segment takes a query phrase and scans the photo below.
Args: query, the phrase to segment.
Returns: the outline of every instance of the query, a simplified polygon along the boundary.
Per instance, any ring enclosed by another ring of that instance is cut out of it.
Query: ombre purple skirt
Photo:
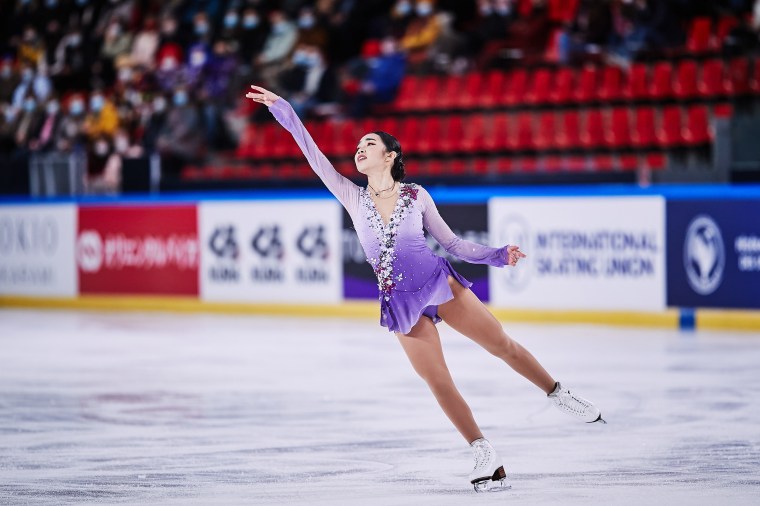
[[[408,291],[394,290],[387,301],[381,296],[381,304],[380,325],[392,332],[399,332],[407,335],[423,315],[431,318],[435,324],[442,320],[437,313],[437,306],[450,300],[454,297],[448,282],[448,276],[453,276],[463,287],[470,288],[472,283],[456,272],[448,260],[442,257],[438,257],[438,267],[427,281],[417,291]]]

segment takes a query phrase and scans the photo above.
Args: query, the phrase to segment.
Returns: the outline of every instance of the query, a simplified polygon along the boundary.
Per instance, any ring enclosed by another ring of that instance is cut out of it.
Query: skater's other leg
[[[427,317],[423,316],[408,334],[396,333],[399,340],[414,369],[427,384],[444,412],[468,443],[483,437],[469,407],[457,389],[446,365],[438,332],[432,321]]]
[[[531,353],[507,335],[498,321],[472,291],[459,283],[453,277],[449,276],[449,283],[455,298],[437,307],[438,315],[452,328],[471,339],[491,353],[505,361],[512,368],[548,394],[555,389],[555,381],[540,364]]]

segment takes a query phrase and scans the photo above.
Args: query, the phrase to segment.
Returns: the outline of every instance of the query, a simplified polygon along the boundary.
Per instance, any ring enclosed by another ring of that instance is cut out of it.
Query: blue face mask
[[[408,15],[411,11],[412,7],[409,1],[403,1],[399,2],[396,6],[396,11],[399,15],[404,16]]]
[[[101,96],[97,95],[92,97],[90,102],[90,106],[93,111],[98,112],[103,108],[104,104],[104,98]]]
[[[243,21],[243,27],[247,29],[251,29],[257,27],[259,23],[259,21],[258,17],[254,16],[246,16]]]
[[[188,98],[186,93],[182,91],[179,91],[174,94],[173,100],[175,105],[179,107],[183,106],[187,104]]]
[[[225,16],[224,20],[224,24],[226,28],[234,28],[238,23],[238,16],[235,14],[229,14]]]
[[[88,0],[76,0],[77,5],[81,5],[80,6],[87,4]]]
[[[294,65],[301,66],[309,66],[311,60],[309,56],[306,52],[299,50],[294,52],[292,60]]]
[[[46,0],[46,6],[49,8],[53,8],[57,6],[57,0]]]
[[[195,33],[198,35],[204,35],[208,33],[208,25],[204,23],[200,23],[195,25]]]
[[[308,29],[312,28],[315,24],[315,20],[313,16],[301,16],[298,23],[299,27],[303,29]]]
[[[79,115],[83,113],[84,111],[84,106],[82,102],[78,100],[73,102],[72,102],[70,106],[70,110],[71,114],[75,115]]]
[[[36,106],[36,103],[34,99],[26,99],[24,102],[24,109],[28,112],[33,112]]]

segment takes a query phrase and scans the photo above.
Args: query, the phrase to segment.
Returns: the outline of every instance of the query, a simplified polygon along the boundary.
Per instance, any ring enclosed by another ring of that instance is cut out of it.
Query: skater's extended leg
[[[476,342],[492,354],[502,359],[511,367],[548,394],[555,389],[555,381],[533,356],[522,346],[507,335],[498,321],[470,289],[464,287],[449,275],[449,283],[455,298],[443,304],[438,307],[438,315],[452,328]]]
[[[398,338],[414,369],[427,384],[444,412],[468,443],[483,436],[473,417],[471,410],[457,389],[446,365],[438,332],[432,321],[427,317],[423,316],[407,335],[396,332]]]

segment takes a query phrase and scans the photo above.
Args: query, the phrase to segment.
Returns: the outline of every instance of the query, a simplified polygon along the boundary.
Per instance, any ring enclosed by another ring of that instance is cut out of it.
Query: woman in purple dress
[[[598,408],[556,382],[529,352],[505,333],[501,325],[469,288],[472,284],[456,272],[447,260],[434,254],[428,247],[423,232],[423,227],[451,254],[471,263],[487,264],[495,267],[514,266],[525,255],[514,245],[495,248],[463,240],[456,236],[440,216],[428,192],[417,184],[403,183],[404,165],[401,147],[393,136],[384,132],[369,132],[359,140],[354,158],[357,170],[368,178],[367,188],[360,187],[338,173],[318,148],[290,105],[276,94],[256,86],[250,86],[254,90],[245,96],[267,106],[276,119],[294,138],[313,170],[349,213],[368,260],[377,275],[380,301],[380,324],[396,334],[414,369],[428,385],[444,412],[473,449],[475,464],[470,480],[476,491],[509,487],[501,460],[481,432],[468,406],[456,388],[445,363],[436,323],[443,321],[501,359],[547,394],[560,409],[587,422],[603,421]]]

